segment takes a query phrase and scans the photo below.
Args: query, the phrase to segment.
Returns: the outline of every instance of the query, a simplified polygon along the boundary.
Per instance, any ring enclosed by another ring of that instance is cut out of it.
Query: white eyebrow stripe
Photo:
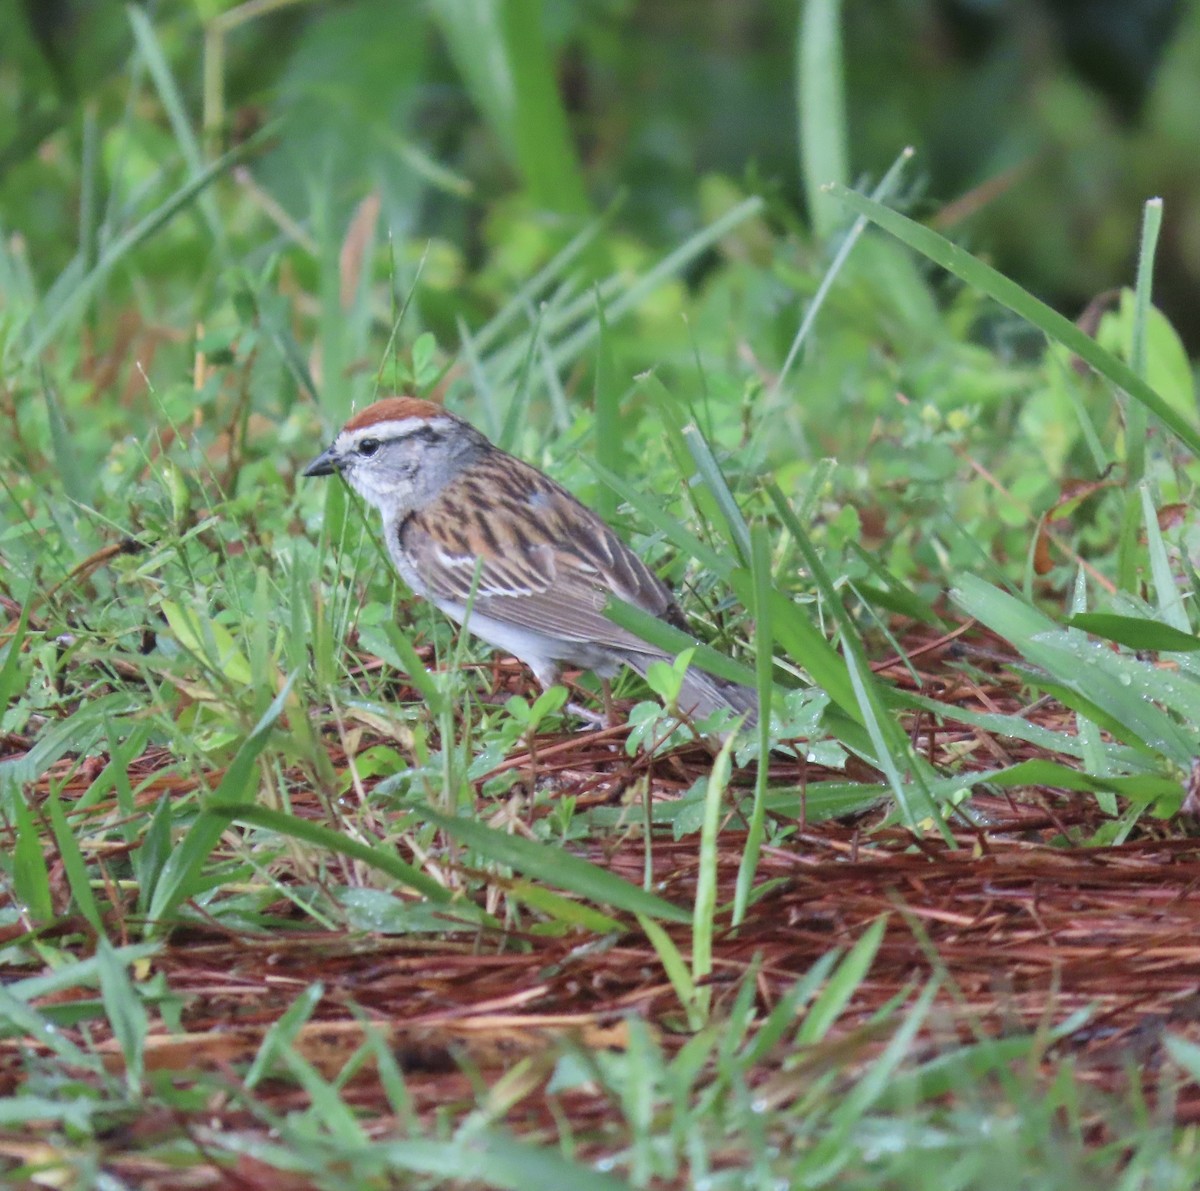
[[[403,439],[419,433],[423,430],[432,430],[440,434],[452,425],[452,418],[427,419],[418,417],[414,418],[384,420],[364,426],[342,431],[338,439],[344,449],[348,449],[365,440],[376,439],[383,441],[394,441]]]
[[[386,420],[343,432],[351,442],[367,438],[391,438],[404,437],[419,430],[423,426],[431,424],[426,420],[414,418],[399,420]]]

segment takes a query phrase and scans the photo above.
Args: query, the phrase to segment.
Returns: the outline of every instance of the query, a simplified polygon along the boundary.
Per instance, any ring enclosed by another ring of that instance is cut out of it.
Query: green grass
[[[1154,842],[1191,787],[1200,710],[1190,517],[1200,443],[1185,354],[1150,300],[1157,208],[1148,207],[1136,288],[1093,339],[976,257],[904,215],[908,155],[867,195],[847,189],[837,5],[806,4],[795,53],[806,191],[820,235],[812,237],[777,196],[726,177],[696,184],[708,215],[668,244],[641,238],[616,202],[600,216],[553,85],[556,57],[537,4],[519,3],[484,46],[452,4],[431,6],[446,61],[404,59],[414,87],[458,73],[517,190],[484,199],[440,162],[401,183],[381,161],[415,152],[380,136],[354,174],[312,149],[384,84],[373,66],[330,89],[328,127],[273,123],[224,154],[202,150],[185,78],[190,18],[129,15],[129,58],[102,107],[54,136],[50,180],[81,199],[62,270],[50,275],[5,226],[0,242],[0,410],[7,424],[0,527],[0,830],[0,1161],[10,1181],[49,1176],[67,1185],[132,1185],[138,1170],[236,1166],[321,1187],[1191,1187],[1196,1181],[1195,1130],[1176,1109],[1200,1078],[1195,1040],[1160,1007],[1115,1022],[1049,988],[1036,1013],[1012,989],[983,992],[940,954],[958,906],[920,896],[920,864],[981,865],[994,847],[1021,865],[1023,832],[986,830],[1001,794],[1071,819],[1052,845]],[[717,673],[756,685],[774,715],[712,755],[669,715],[671,673],[618,684],[633,727],[626,741],[578,737],[558,692],[540,694],[398,584],[369,515],[343,487],[298,478],[349,408],[396,386],[439,397],[591,502],[683,593],[695,639],[617,604],[611,616]],[[970,652],[925,672],[919,653],[879,675],[872,665],[955,629],[964,615],[988,629],[1003,666]],[[454,199],[447,223],[473,229],[475,250],[403,230],[405,186]],[[1092,1028],[1134,1033],[1153,1017],[1156,1067],[1088,1051]],[[795,890],[819,863],[830,882],[861,861],[868,896],[847,908]],[[228,60],[206,77],[210,140],[228,103]],[[357,34],[338,24],[300,40],[312,62]],[[33,181],[18,171],[0,184],[14,211],[34,210]],[[756,765],[799,737],[799,757]]]

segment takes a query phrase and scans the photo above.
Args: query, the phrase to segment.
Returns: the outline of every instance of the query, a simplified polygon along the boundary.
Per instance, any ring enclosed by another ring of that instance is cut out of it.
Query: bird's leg
[[[568,700],[563,710],[583,721],[589,729],[601,728],[607,726],[604,718],[594,711],[572,700]],[[533,668],[535,678],[544,691],[561,682],[561,669],[556,665],[552,664]],[[570,691],[574,689],[573,684],[564,684]]]
[[[588,730],[599,729],[612,726],[611,721],[607,720],[605,716],[572,700],[565,705],[565,710],[584,722]]]
[[[615,706],[612,697],[612,688],[610,679],[602,676],[600,679],[606,726],[611,727],[617,726],[619,722]]]

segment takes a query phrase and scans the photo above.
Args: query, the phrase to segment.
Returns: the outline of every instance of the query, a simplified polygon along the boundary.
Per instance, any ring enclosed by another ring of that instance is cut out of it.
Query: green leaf
[[[751,607],[754,616],[757,690],[759,699],[758,746],[760,759],[769,755],[773,698],[772,679],[772,658],[774,646],[774,633],[771,612],[771,567],[770,546],[765,527],[755,524],[751,539],[751,567],[754,585],[754,601]],[[753,807],[735,885],[732,923],[736,928],[743,920],[749,903],[758,866],[765,829],[766,800],[769,777],[769,765],[760,762],[756,767]]]
[[[697,1028],[708,1018],[712,993],[707,983],[712,971],[712,950],[715,928],[718,876],[718,841],[724,798],[731,775],[731,758],[736,736],[730,734],[725,740],[713,764],[706,783],[697,864],[696,886],[692,919],[692,980],[697,989],[697,997],[692,1011],[694,1015],[693,1028]]]
[[[572,1161],[555,1148],[514,1139],[498,1131],[477,1130],[448,1141],[418,1138],[392,1141],[377,1145],[373,1150],[394,1172],[407,1171],[436,1177],[446,1182],[486,1186],[501,1191],[630,1191],[630,1184],[622,1179],[596,1170],[588,1165]]]
[[[661,925],[641,913],[637,920],[655,951],[682,1007],[688,1015],[690,1022],[695,1011],[697,990],[687,965],[679,949]]]
[[[256,1088],[261,1081],[272,1073],[276,1059],[281,1051],[292,1047],[300,1030],[311,1018],[325,993],[324,985],[318,981],[314,981],[298,995],[278,1019],[273,1022],[264,1035],[253,1060],[243,1080],[243,1085],[248,1091]]]
[[[11,803],[15,826],[16,840],[12,856],[12,874],[13,888],[17,899],[35,923],[48,923],[54,918],[53,901],[49,886],[49,874],[43,851],[41,836],[27,803],[24,791],[17,786]]]
[[[138,50],[146,64],[169,122],[181,155],[186,162],[193,177],[200,175],[204,169],[203,153],[193,130],[193,121],[177,85],[161,43],[150,20],[139,6],[132,4],[126,6],[126,13],[132,27]],[[203,193],[198,196],[198,206],[214,245],[224,245],[224,231],[219,212],[211,194]]]
[[[6,645],[0,670],[0,709],[8,708],[23,691],[28,681],[28,676],[23,661],[22,649],[28,626],[33,593],[32,587],[22,602],[20,615],[12,635]]]
[[[689,424],[682,428],[682,436],[690,453],[698,474],[712,494],[725,528],[725,536],[742,566],[750,566],[751,545],[749,529],[708,442],[695,424]]]
[[[99,936],[104,932],[103,922],[95,898],[84,859],[78,842],[63,811],[60,799],[56,791],[52,791],[44,803],[74,901],[80,912]]]
[[[1066,622],[1068,626],[1079,629],[1136,650],[1149,650],[1165,652],[1192,652],[1200,650],[1200,637],[1159,622],[1135,617],[1103,613],[1082,613],[1071,617]]]
[[[531,881],[515,881],[507,889],[508,896],[533,908],[553,921],[574,927],[579,927],[597,934],[607,934],[621,931],[623,927],[618,920],[590,906],[547,889]]]
[[[471,819],[451,816],[424,805],[411,808],[414,814],[438,827],[460,843],[473,849],[489,861],[510,867],[529,877],[632,914],[642,914],[662,920],[687,923],[692,918],[688,911],[649,893],[608,871],[563,850],[560,846],[546,844],[501,832]]]
[[[1167,674],[1130,656],[1112,651],[1073,631],[1061,629],[1035,608],[969,574],[963,574],[951,594],[964,610],[1011,642],[1029,662],[1041,669],[1046,677],[1030,673],[1033,682],[1119,738],[1168,757],[1176,764],[1188,769],[1196,752],[1196,741],[1157,704],[1175,707],[1189,724],[1200,723],[1200,689],[1188,676]]]
[[[148,1031],[148,1017],[143,1003],[127,973],[125,965],[105,937],[98,941],[97,956],[101,995],[107,1017],[124,1059],[127,1085],[134,1096],[140,1094],[144,1065],[145,1038]]]
[[[382,846],[372,847],[325,826],[265,807],[237,802],[230,803],[221,799],[219,791],[205,809],[205,817],[211,819],[218,834],[231,822],[238,822],[274,831],[358,860],[384,873],[440,905],[450,905],[454,894],[431,877],[401,859],[391,850]],[[474,907],[463,905],[457,908],[470,914]]]
[[[1147,802],[1179,794],[1182,790],[1179,781],[1170,778],[1144,774],[1134,776],[1105,778],[1097,777],[1047,759],[1032,759],[989,774],[975,774],[972,778],[982,778],[988,783],[1007,788],[1046,786],[1078,791],[1117,793],[1136,801]]]
[[[231,682],[240,686],[251,686],[252,672],[249,662],[236,644],[230,632],[212,617],[204,617],[194,608],[186,608],[165,599],[160,606],[173,633],[181,646],[199,659],[206,661]]]
[[[82,465],[77,448],[78,440],[69,427],[59,398],[53,386],[45,385],[44,395],[56,470],[61,477],[67,495],[79,505],[91,504],[91,482],[93,478],[92,470]]]
[[[595,421],[592,435],[595,458],[610,474],[625,476],[626,469],[625,433],[621,424],[620,393],[610,334],[599,287],[594,287],[598,333],[593,390]],[[615,492],[607,485],[600,485],[595,505],[596,512],[607,522],[611,522],[617,513],[618,503]]]
[[[659,647],[672,656],[691,650],[693,662],[706,671],[733,682],[754,686],[755,672],[718,651],[645,611],[612,595],[605,606],[604,613],[606,617],[652,645]]]
[[[887,915],[881,915],[871,923],[844,958],[806,1015],[796,1035],[796,1043],[801,1044],[815,1043],[824,1038],[840,1016],[865,979],[882,943],[887,923]]]

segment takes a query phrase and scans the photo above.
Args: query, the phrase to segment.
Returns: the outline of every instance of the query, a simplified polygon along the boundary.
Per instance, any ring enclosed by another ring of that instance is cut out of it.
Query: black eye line
[[[373,437],[366,437],[359,441],[353,448],[357,455],[368,458],[376,454],[386,441],[397,441],[418,440],[431,444],[442,442],[444,436],[441,431],[427,425],[423,425],[402,435],[386,440]]]

